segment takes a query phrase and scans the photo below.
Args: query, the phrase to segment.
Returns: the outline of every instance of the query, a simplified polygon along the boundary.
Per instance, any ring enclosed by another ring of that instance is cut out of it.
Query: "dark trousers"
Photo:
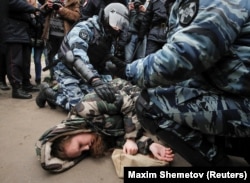
[[[157,136],[160,140],[174,149],[178,153],[194,166],[220,166],[224,163],[226,159],[226,155],[233,155],[237,156],[244,157],[247,162],[250,163],[250,153],[249,149],[250,139],[248,135],[249,133],[249,128],[245,127],[242,129],[243,125],[237,124],[240,126],[234,128],[230,127],[230,124],[226,125],[231,129],[229,130],[225,130],[225,135],[211,135],[208,133],[202,131],[202,128],[199,130],[194,129],[184,124],[179,123],[174,121],[168,115],[164,114],[162,110],[152,102],[150,102],[150,98],[146,90],[143,90],[141,94],[138,98],[136,104],[136,111],[138,119],[144,129]],[[168,93],[169,98],[168,102],[174,104],[175,98],[172,92]],[[237,115],[223,114],[228,118],[233,117],[231,118],[236,119],[240,116]],[[235,101],[235,103],[241,104],[244,106],[241,102],[241,99]],[[234,132],[239,136],[238,138],[234,135],[229,136]],[[181,113],[185,113],[185,110],[181,109],[181,105],[180,107]],[[205,123],[201,119],[200,123]],[[183,122],[186,119],[181,118]],[[225,98],[229,101],[231,99]],[[187,105],[183,106],[187,108]],[[169,100],[173,100],[172,102]]]
[[[1,45],[0,48],[1,48],[0,53],[0,82],[6,83],[7,69],[6,56],[5,52],[6,54],[6,50],[5,47]]]
[[[30,77],[31,79],[30,70],[30,59],[31,49],[29,44],[23,43],[8,43],[6,44],[7,48],[6,56],[7,62],[7,75],[11,85],[13,86],[11,87],[19,87],[23,84],[25,85],[30,83]]]
[[[152,40],[147,40],[146,51],[146,56],[152,53],[154,53],[160,49],[162,48],[165,43],[161,42],[157,42]]]
[[[46,43],[47,55],[47,59],[48,59],[46,64],[49,65],[53,63],[54,56],[56,55],[58,51],[63,40],[63,37],[59,37],[50,35],[49,39]],[[50,70],[50,76],[52,80],[54,76],[54,71],[52,67]]]

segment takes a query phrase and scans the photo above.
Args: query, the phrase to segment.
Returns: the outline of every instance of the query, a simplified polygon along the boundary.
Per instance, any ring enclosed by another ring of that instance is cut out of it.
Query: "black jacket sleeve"
[[[25,0],[9,0],[9,12],[11,15],[11,12],[20,13],[34,13],[36,10],[36,8],[31,5]]]

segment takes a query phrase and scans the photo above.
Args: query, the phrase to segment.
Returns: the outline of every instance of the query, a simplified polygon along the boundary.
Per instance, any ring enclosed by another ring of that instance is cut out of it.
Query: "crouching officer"
[[[249,16],[250,4],[240,0],[236,5],[226,1],[214,0],[209,1],[203,0],[175,0],[169,15],[169,28],[166,43],[160,50],[126,65],[118,59],[112,58],[107,67],[117,75],[128,80],[144,89],[137,101],[137,114],[142,126],[157,136],[194,166],[214,166],[226,164],[227,154],[242,157],[250,164],[250,84],[249,80],[250,76],[249,55],[250,48],[249,44],[250,22]]]
[[[36,102],[39,107],[45,107],[46,100],[51,106],[60,106],[68,111],[81,100],[84,95],[94,89],[100,98],[110,103],[115,100],[115,92],[112,86],[106,83],[112,79],[111,75],[105,70],[105,56],[110,55],[113,42],[128,24],[128,11],[126,7],[119,3],[111,3],[99,12],[99,16],[95,15],[87,20],[77,23],[72,29],[64,38],[57,56],[59,61],[54,69],[56,78],[58,85],[57,91],[53,90],[48,84],[44,83],[41,87],[40,92],[36,99]]]

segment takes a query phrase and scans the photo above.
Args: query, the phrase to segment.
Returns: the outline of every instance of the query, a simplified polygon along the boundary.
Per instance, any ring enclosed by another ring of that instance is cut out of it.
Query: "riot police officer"
[[[250,6],[248,2],[241,0],[236,4],[228,1],[214,0],[209,1],[203,0],[196,1],[174,0],[169,16],[167,41],[161,49],[145,58],[136,60],[127,65],[113,57],[112,62],[116,67],[109,63],[110,69],[119,76],[131,81],[144,89],[137,102],[137,111],[142,125],[152,133],[156,135],[163,141],[168,144],[194,166],[213,166],[222,165],[227,159],[227,153],[243,157],[250,164],[249,146],[250,142],[250,77],[249,54],[250,48],[249,44],[250,22],[249,16]]]
[[[65,36],[56,58],[60,61],[54,68],[56,79],[58,83],[58,90],[56,92],[46,83],[41,86],[40,92],[36,99],[36,102],[39,107],[44,107],[47,100],[49,104],[60,106],[66,110],[70,110],[72,106],[78,103],[85,94],[94,89],[99,96],[99,97],[108,102],[113,102],[115,99],[115,90],[105,81],[110,81],[112,78],[110,74],[105,70],[105,56],[110,55],[113,42],[117,38],[124,27],[128,26],[128,9],[122,3],[111,3],[100,12],[99,16],[95,15],[87,20],[77,23],[67,35]]]

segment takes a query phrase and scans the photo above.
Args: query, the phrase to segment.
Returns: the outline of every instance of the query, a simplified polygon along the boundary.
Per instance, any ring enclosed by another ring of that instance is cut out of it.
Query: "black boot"
[[[27,83],[22,85],[24,86],[22,87],[24,91],[25,90],[27,92],[38,92],[39,91],[39,87],[34,85],[30,83]]]
[[[23,90],[21,89],[23,88],[19,88],[13,87],[12,92],[12,98],[23,99],[31,99],[32,97],[32,95]]]
[[[227,138],[227,143],[226,152],[230,155],[238,157],[240,157],[244,158],[247,163],[250,164],[250,151],[249,147],[250,143],[250,137],[246,137],[242,138],[238,137],[239,138]]]
[[[46,90],[45,93],[46,99],[49,106],[53,109],[55,109],[57,105],[56,102],[56,92],[51,88],[50,88]]]
[[[6,82],[0,82],[0,89],[3,90],[10,90],[10,87],[7,86]]]
[[[50,88],[49,84],[45,82],[41,84],[40,87],[40,91],[36,98],[36,104],[41,108],[45,107],[46,101],[45,91],[49,88]]]
[[[56,102],[55,104],[56,98],[56,92],[50,87],[48,83],[42,83],[40,88],[40,91],[37,97],[36,98],[36,104],[41,108],[45,107],[46,101],[47,101],[51,108],[55,108],[56,106]]]

